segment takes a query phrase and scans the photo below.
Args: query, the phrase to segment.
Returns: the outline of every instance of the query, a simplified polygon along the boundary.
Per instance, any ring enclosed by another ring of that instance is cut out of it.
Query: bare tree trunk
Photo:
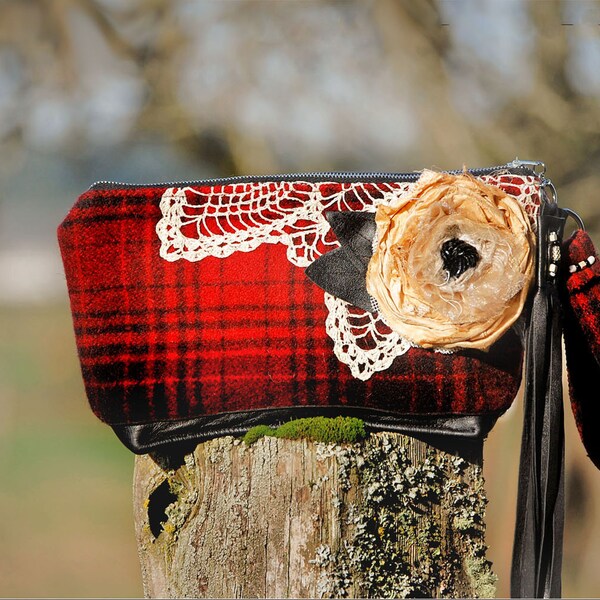
[[[467,597],[494,596],[496,579],[485,556],[483,517],[486,503],[481,467],[414,439],[394,433],[376,433],[361,443],[340,445],[265,437],[249,447],[230,436],[199,444],[178,470],[164,470],[148,456],[136,457],[134,489],[135,525],[146,597],[388,597],[425,596]]]

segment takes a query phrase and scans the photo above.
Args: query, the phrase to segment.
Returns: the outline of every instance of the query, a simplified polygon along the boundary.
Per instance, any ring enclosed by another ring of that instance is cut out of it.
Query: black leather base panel
[[[112,425],[113,430],[126,447],[137,454],[151,453],[165,458],[179,456],[191,452],[199,442],[226,435],[241,436],[256,425],[277,426],[294,419],[319,416],[329,417],[344,416],[361,418],[369,431],[392,431],[409,435],[442,450],[460,455],[471,462],[480,463],[482,458],[483,441],[497,420],[499,414],[474,415],[419,415],[401,414],[358,407],[336,407],[305,406],[280,409],[266,409],[225,413],[184,420],[158,422],[133,425]]]

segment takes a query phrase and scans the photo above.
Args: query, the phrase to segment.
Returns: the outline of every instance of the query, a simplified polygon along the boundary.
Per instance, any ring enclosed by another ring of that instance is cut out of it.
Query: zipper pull
[[[546,166],[544,162],[540,161],[522,160],[516,158],[512,162],[508,163],[507,167],[514,168],[527,168],[534,172],[537,176],[544,177],[546,170]]]

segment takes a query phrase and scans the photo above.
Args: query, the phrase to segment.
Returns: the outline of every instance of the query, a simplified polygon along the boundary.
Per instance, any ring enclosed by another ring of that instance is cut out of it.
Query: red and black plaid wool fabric
[[[110,424],[137,424],[272,407],[317,406],[342,406],[380,409],[397,413],[424,414],[466,414],[499,413],[507,409],[517,393],[521,377],[522,349],[516,334],[510,332],[488,352],[468,351],[445,354],[415,348],[396,358],[391,367],[361,382],[333,354],[333,343],[325,331],[326,310],[323,291],[305,276],[303,270],[289,261],[283,244],[264,243],[250,252],[235,252],[225,258],[207,257],[199,261],[178,260],[170,262],[160,257],[156,225],[162,215],[158,205],[166,188],[154,186],[91,190],[81,196],[58,230],[72,308],[77,343],[87,394],[94,413]]]
[[[600,403],[595,389],[600,378],[600,264],[593,244],[588,234],[582,230],[578,230],[563,246],[565,287],[563,296],[565,345],[571,403],[576,423],[583,443],[592,461],[600,469],[600,437],[596,428],[600,420]],[[584,266],[573,273],[569,273],[567,268],[572,265]],[[594,257],[595,261],[592,265],[586,264],[589,257]]]

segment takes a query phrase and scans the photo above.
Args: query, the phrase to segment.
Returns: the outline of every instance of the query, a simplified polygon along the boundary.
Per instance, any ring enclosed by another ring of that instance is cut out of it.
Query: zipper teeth
[[[89,191],[116,188],[167,187],[208,186],[225,185],[239,183],[254,183],[296,181],[316,182],[321,181],[416,181],[421,175],[420,170],[408,173],[392,172],[301,172],[276,175],[236,176],[198,180],[192,180],[146,183],[128,183],[113,181],[98,181],[90,186]],[[531,166],[543,164],[536,161],[521,161],[517,159],[506,164],[482,168],[468,169],[466,171],[476,176],[488,174],[503,169],[524,169],[537,176],[542,175],[534,170]],[[462,169],[441,171],[450,174],[462,174]]]

